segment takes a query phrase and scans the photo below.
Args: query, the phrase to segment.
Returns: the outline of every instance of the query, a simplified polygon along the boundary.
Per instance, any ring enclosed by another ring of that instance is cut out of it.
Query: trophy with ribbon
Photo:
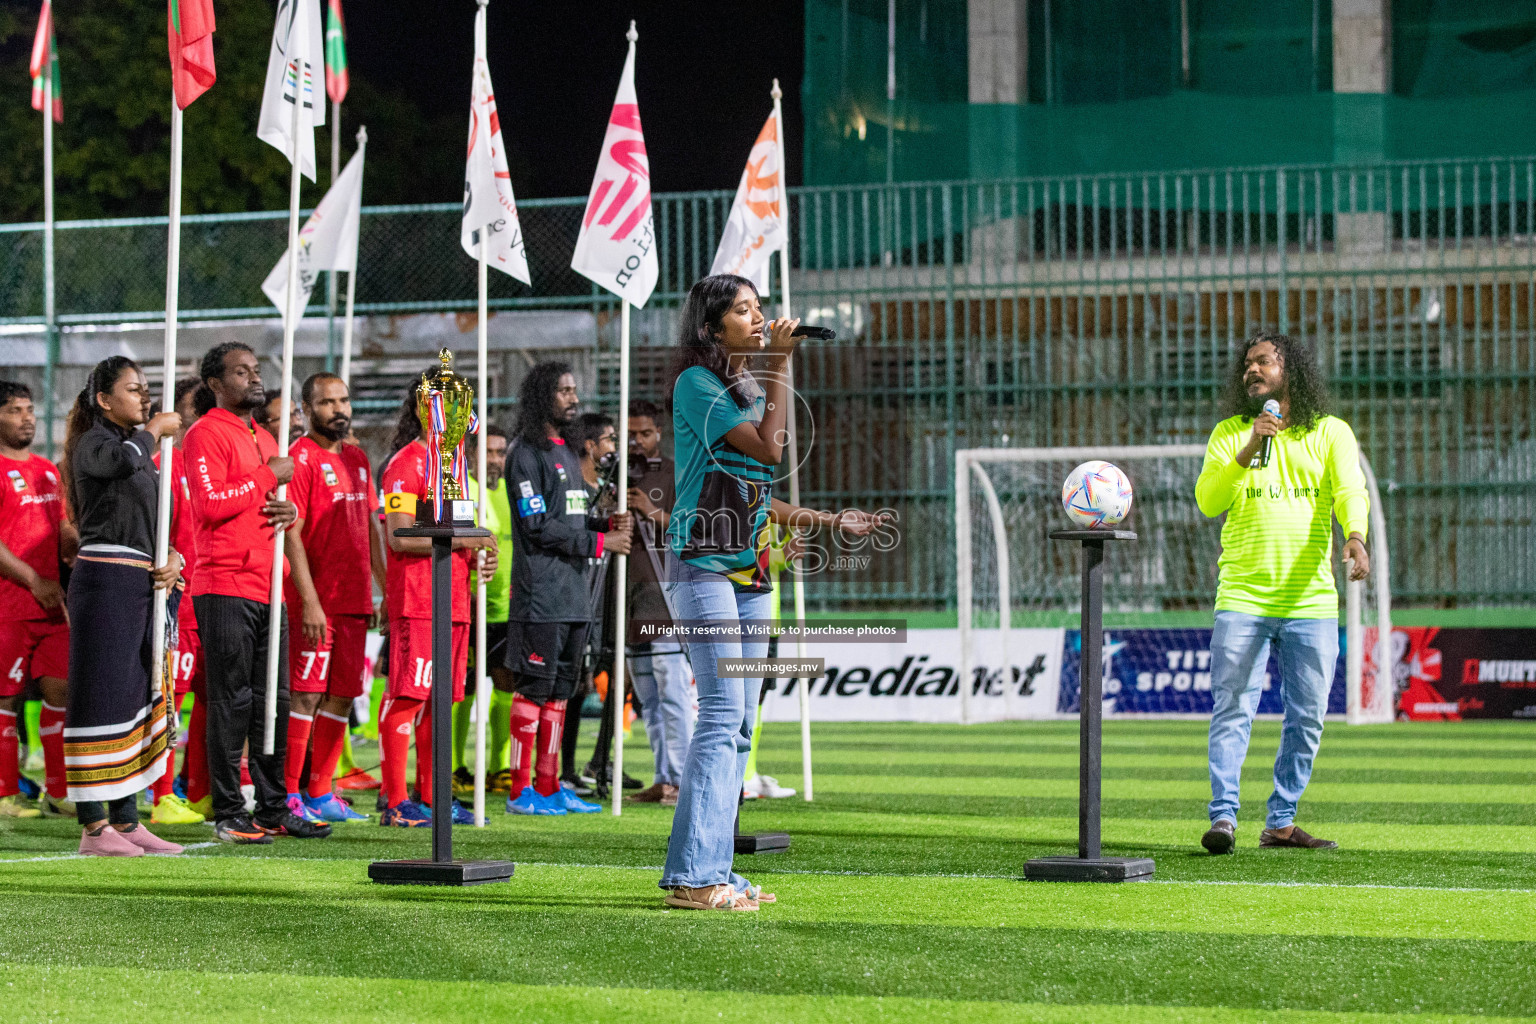
[[[416,391],[418,417],[428,439],[428,499],[418,506],[416,522],[417,527],[475,525],[475,503],[467,499],[467,469],[464,447],[465,435],[479,432],[478,418],[474,411],[474,391],[469,381],[453,371],[453,355],[446,347],[439,352],[440,368],[434,373],[424,373]]]

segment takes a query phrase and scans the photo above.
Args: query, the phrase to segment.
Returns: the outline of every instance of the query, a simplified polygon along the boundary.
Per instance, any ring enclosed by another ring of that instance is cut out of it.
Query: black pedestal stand
[[[786,852],[791,844],[791,836],[785,832],[741,833],[740,828],[740,810],[745,798],[739,794],[734,836],[734,852],[738,854],[765,854]]]
[[[506,881],[513,875],[514,865],[511,861],[457,861],[452,856],[451,722],[453,685],[452,630],[452,542],[455,537],[490,537],[489,531],[471,526],[446,525],[405,527],[396,531],[398,537],[426,537],[432,539],[433,669],[431,700],[433,764],[432,769],[432,858],[373,862],[369,866],[369,878],[381,884],[447,885],[460,886]]]
[[[1026,880],[1115,882],[1150,878],[1155,868],[1152,858],[1105,857],[1101,855],[1100,829],[1101,807],[1102,645],[1103,566],[1106,540],[1134,541],[1137,535],[1131,531],[1102,529],[1055,531],[1049,535],[1052,540],[1081,541],[1083,553],[1081,608],[1080,732],[1079,848],[1077,857],[1049,857],[1030,860],[1025,865]]]

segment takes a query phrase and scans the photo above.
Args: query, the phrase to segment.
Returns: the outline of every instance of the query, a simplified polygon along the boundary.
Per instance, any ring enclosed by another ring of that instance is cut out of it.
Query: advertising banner
[[[1208,715],[1212,712],[1210,629],[1127,629],[1105,631],[1103,652],[1104,714],[1175,714]],[[1062,660],[1059,712],[1074,714],[1079,710],[1078,696],[1081,643],[1079,630],[1067,630]],[[1272,650],[1262,683],[1258,714],[1277,714],[1282,712],[1279,663]],[[1345,661],[1342,646],[1328,703],[1328,714],[1343,714],[1346,708]]]
[[[1536,718],[1536,629],[1407,627],[1393,629],[1391,638],[1392,676],[1398,717],[1413,720],[1457,720],[1477,718]],[[1368,629],[1366,672],[1376,671],[1370,655],[1374,654],[1375,629]]]
[[[871,721],[960,722],[959,629],[909,629],[904,643],[807,643],[806,657],[825,659],[825,673],[810,682],[812,721]],[[999,638],[996,630],[976,630],[972,635],[974,643],[971,714],[973,721],[1051,718],[1056,713],[1062,664],[1063,629],[1016,629],[1010,631],[1008,657],[1012,669],[1005,683]],[[780,680],[764,701],[764,721],[786,722],[799,720],[799,680]]]

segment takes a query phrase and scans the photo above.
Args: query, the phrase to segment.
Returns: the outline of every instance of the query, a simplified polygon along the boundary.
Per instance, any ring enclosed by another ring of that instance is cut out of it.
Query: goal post
[[[1203,444],[1130,446],[1029,448],[978,448],[957,450],[954,467],[956,570],[960,680],[971,680],[980,643],[1000,655],[1005,677],[1012,669],[1009,634],[1020,617],[1028,624],[1064,624],[1075,615],[1079,598],[1077,567],[1070,554],[1047,540],[1049,530],[1065,525],[1060,503],[1062,482],[1077,464],[1099,458],[1121,467],[1131,480],[1136,494],[1127,526],[1140,534],[1137,543],[1117,547],[1106,568],[1105,605],[1107,613],[1134,613],[1152,623],[1167,613],[1211,613],[1214,606],[1221,527],[1198,512],[1193,493],[1205,452]],[[1345,596],[1342,611],[1346,640],[1346,719],[1352,724],[1393,720],[1392,672],[1376,670],[1390,664],[1390,599],[1385,518],[1371,465],[1362,453],[1360,460],[1371,496],[1371,578],[1365,583],[1347,583],[1342,566],[1335,566]],[[976,722],[969,685],[960,689],[962,723]],[[1374,629],[1366,629],[1361,617],[1373,620]],[[1004,705],[1004,717],[1013,717],[1011,706]]]

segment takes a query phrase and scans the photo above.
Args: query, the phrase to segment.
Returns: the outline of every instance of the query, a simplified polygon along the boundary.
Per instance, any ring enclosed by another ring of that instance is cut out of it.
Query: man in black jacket
[[[507,805],[508,813],[559,814],[599,810],[559,786],[558,762],[566,703],[574,691],[591,613],[587,577],[589,561],[607,551],[623,554],[629,552],[632,522],[627,513],[602,521],[589,512],[589,495],[582,476],[579,457],[565,446],[559,431],[571,422],[580,402],[570,365],[551,361],[533,366],[520,387],[518,437],[507,462],[506,479],[513,510],[514,538],[506,665],[514,676],[517,691],[511,713],[512,783]],[[535,748],[537,752],[537,786],[530,784]]]

